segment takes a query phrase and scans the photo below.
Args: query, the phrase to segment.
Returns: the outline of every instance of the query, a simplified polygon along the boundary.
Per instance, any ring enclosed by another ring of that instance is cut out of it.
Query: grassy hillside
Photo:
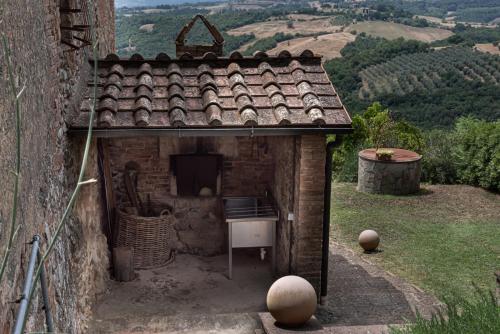
[[[434,293],[439,297],[452,294],[471,296],[474,291],[472,282],[484,288],[494,289],[494,278],[493,273],[497,270],[500,258],[500,195],[495,195],[481,189],[467,186],[425,186],[419,195],[398,197],[394,196],[364,194],[356,191],[354,184],[336,183],[333,187],[332,200],[331,234],[333,239],[351,247],[363,257],[380,265],[385,269],[404,278],[421,287]],[[358,234],[365,229],[375,229],[381,237],[380,253],[363,254],[357,244]]]
[[[453,32],[443,29],[428,27],[414,27],[398,23],[379,21],[366,21],[350,25],[345,31],[356,31],[358,34],[363,32],[370,36],[381,37],[391,40],[393,39],[402,38],[409,40],[417,40],[425,42],[431,42],[437,40],[445,39],[453,35]]]
[[[268,51],[271,54],[277,54],[282,50],[288,50],[293,54],[297,54],[306,49],[314,50],[314,52],[323,56],[323,58],[327,60],[335,58],[341,57],[340,51],[344,48],[347,43],[354,41],[355,35],[345,32],[337,32],[339,33],[324,34],[324,35],[308,37],[296,38],[292,40],[278,43],[275,47]]]

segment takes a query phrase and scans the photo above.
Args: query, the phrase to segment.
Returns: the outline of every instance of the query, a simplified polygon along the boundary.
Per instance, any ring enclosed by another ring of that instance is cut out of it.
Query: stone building
[[[69,138],[66,119],[78,110],[82,90],[90,76],[88,59],[90,50],[85,46],[64,28],[73,25],[84,25],[88,20],[86,6],[87,1],[77,0],[1,0],[0,5],[0,32],[5,34],[9,45],[15,74],[20,84],[27,83],[21,101],[22,132],[21,173],[18,220],[22,227],[17,236],[6,274],[0,285],[0,333],[10,333],[17,307],[16,300],[20,297],[30,250],[30,242],[34,234],[40,234],[45,246],[62,214],[77,179],[81,156],[82,138]],[[93,195],[100,189],[97,184],[85,188],[74,210],[72,217],[46,266],[52,307],[59,332],[72,333],[83,333],[89,312],[89,306],[95,295],[103,290],[107,279],[108,261],[106,241],[100,228],[101,202]],[[13,171],[15,158],[15,119],[11,93],[7,84],[7,71],[5,59],[5,50],[1,46],[0,55],[0,225],[0,250],[2,257],[8,235],[12,203]],[[114,50],[114,2],[109,0],[96,0],[94,9],[100,55],[103,56]],[[40,310],[41,304],[35,301],[27,329],[40,329],[43,322],[43,314]],[[94,144],[87,176],[97,177],[96,152]],[[88,31],[79,32],[73,31],[74,35],[82,39],[88,38]],[[63,9],[81,9],[81,12],[71,13]]]
[[[50,238],[76,179],[88,121],[92,66],[98,66],[98,96],[94,135],[87,175],[98,179],[100,183],[84,187],[71,218],[47,266],[51,302],[58,330],[70,333],[84,333],[89,314],[89,305],[110,277],[110,254],[114,241],[117,211],[131,204],[122,178],[127,165],[131,161],[141,169],[137,181],[137,192],[144,201],[161,201],[171,206],[176,215],[177,251],[207,256],[228,252],[221,200],[229,196],[265,196],[271,192],[280,217],[276,225],[277,275],[295,274],[303,276],[311,282],[319,295],[325,279],[324,252],[328,239],[325,228],[325,203],[329,203],[325,188],[330,180],[325,174],[327,134],[342,134],[350,131],[351,121],[321,65],[321,58],[307,50],[294,56],[285,51],[273,57],[260,51],[250,58],[236,52],[224,57],[216,49],[198,54],[194,48],[175,59],[161,53],[154,59],[144,59],[139,54],[124,60],[113,54],[113,1],[98,0],[94,11],[101,59],[95,64],[87,62],[89,48],[78,45],[62,26],[77,25],[78,15],[61,9],[80,8],[80,1],[20,1],[8,0],[1,3],[4,14],[0,27],[9,38],[17,76],[28,85],[22,101],[23,123],[22,177],[19,220],[23,224],[0,295],[0,321],[3,333],[9,333],[17,305],[10,303],[19,297],[30,248],[27,244],[34,234],[41,234],[44,243]],[[178,156],[217,156],[221,160],[216,166],[210,196],[198,196],[203,185],[198,184],[192,193],[187,193],[174,166]],[[0,87],[1,142],[2,156],[0,176],[2,184],[10,184],[14,152],[13,109],[6,86]],[[4,191],[0,206],[1,220],[1,244],[5,245],[10,206],[9,192]],[[29,326],[33,329],[42,322],[39,303],[34,303]],[[7,80],[4,69],[1,80]]]

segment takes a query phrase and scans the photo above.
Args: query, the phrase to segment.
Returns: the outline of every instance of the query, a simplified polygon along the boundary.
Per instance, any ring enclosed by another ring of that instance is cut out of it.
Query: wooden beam
[[[63,30],[75,31],[82,32],[88,30],[90,27],[87,25],[74,25],[72,26],[60,26],[60,29]]]
[[[116,234],[115,228],[116,216],[116,204],[113,187],[110,158],[109,155],[109,140],[102,138],[98,140],[98,144],[100,148],[102,162],[103,178],[105,194],[105,198],[108,220],[109,231],[108,231],[111,242],[114,246]]]
[[[66,45],[71,47],[73,49],[78,50],[82,47],[80,47],[67,41],[63,39],[64,40],[61,40],[62,43]]]
[[[77,36],[73,36],[73,38],[83,43],[82,47],[87,45],[91,45],[91,42],[83,38],[81,38]]]
[[[60,12],[63,13],[81,13],[82,11],[81,9],[73,8],[60,8]]]

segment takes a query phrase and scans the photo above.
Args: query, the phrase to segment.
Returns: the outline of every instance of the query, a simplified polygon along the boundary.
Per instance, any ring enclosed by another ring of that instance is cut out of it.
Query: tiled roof
[[[269,56],[263,52],[258,52],[251,57],[244,57],[236,51],[228,57],[219,57],[210,52],[196,59],[186,53],[178,59],[170,59],[165,53],[147,61],[137,54],[128,59],[121,59],[115,55],[109,55],[104,59],[98,61],[99,80],[96,124],[96,128],[178,128],[263,127],[350,128],[351,121],[321,64],[321,58],[307,50],[294,57],[286,50],[275,56]],[[88,125],[89,109],[89,99],[85,97],[78,116],[70,123],[72,129],[84,128]],[[91,95],[93,82],[89,82],[86,97]]]

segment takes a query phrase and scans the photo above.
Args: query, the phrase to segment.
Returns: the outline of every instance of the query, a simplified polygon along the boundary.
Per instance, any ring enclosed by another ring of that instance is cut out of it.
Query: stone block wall
[[[372,160],[359,157],[358,166],[358,181],[357,190],[362,192],[383,194],[402,195],[417,193],[420,188],[421,164],[420,160],[404,162],[396,162]]]
[[[0,5],[0,31],[6,35],[12,56],[14,70],[19,83],[26,83],[26,88],[21,100],[22,130],[21,175],[18,220],[22,227],[18,234],[5,277],[0,284],[0,333],[10,333],[17,307],[13,302],[20,296],[30,250],[28,243],[34,234],[41,234],[44,248],[62,214],[76,180],[81,158],[83,140],[67,137],[65,120],[75,113],[81,101],[79,94],[89,78],[89,67],[85,50],[73,51],[61,44],[59,0],[1,0]],[[90,300],[103,289],[107,273],[106,243],[100,231],[100,215],[99,186],[95,184],[86,187],[79,197],[74,213],[69,221],[46,266],[49,283],[50,299],[58,332],[73,333],[85,333]],[[7,241],[12,203],[13,170],[15,159],[15,141],[14,110],[8,84],[4,49],[0,48],[0,157],[0,247],[2,256]],[[114,50],[114,1],[96,0],[96,21],[99,25],[97,32],[100,42],[100,54],[104,55]],[[39,300],[35,300],[32,306],[27,331],[34,331],[43,329],[43,315]],[[88,177],[97,177],[97,155],[94,142],[87,172]]]

